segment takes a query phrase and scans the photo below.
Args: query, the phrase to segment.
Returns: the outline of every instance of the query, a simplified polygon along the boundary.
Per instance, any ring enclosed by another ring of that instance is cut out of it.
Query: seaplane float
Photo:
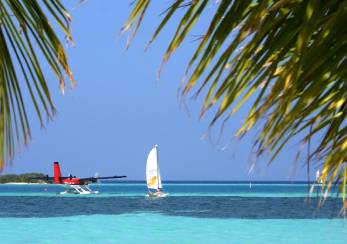
[[[61,194],[79,194],[83,195],[92,194],[97,194],[100,192],[91,190],[88,186],[89,183],[94,183],[98,181],[98,180],[107,179],[125,178],[127,176],[120,176],[96,177],[81,178],[74,176],[70,175],[65,177],[61,175],[60,167],[58,162],[54,162],[54,176],[52,177],[48,177],[50,176],[31,178],[34,179],[40,179],[50,181],[54,180],[53,181],[54,184],[58,184],[63,186],[65,187],[65,191],[58,193]]]

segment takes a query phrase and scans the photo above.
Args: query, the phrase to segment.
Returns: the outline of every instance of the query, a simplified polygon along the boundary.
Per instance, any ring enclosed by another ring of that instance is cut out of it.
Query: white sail
[[[146,172],[147,187],[150,189],[155,189],[162,188],[161,180],[158,163],[157,152],[157,144],[150,152],[147,159]]]
[[[321,175],[319,170],[317,170],[316,173],[316,181],[318,181]]]
[[[316,172],[316,182],[321,184],[322,182],[323,184],[323,180],[321,178],[321,173],[318,169]]]

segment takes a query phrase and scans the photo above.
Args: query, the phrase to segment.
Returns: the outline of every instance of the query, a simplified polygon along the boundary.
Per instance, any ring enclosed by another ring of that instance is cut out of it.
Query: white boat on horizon
[[[147,197],[154,198],[158,198],[165,197],[169,194],[162,191],[162,185],[159,167],[158,160],[158,145],[155,145],[151,150],[149,153],[147,160],[146,169],[146,179],[148,191]],[[154,192],[150,191],[152,190],[157,190]]]
[[[322,184],[323,182],[322,178],[320,177],[322,176],[320,171],[319,168],[316,172],[316,184]]]

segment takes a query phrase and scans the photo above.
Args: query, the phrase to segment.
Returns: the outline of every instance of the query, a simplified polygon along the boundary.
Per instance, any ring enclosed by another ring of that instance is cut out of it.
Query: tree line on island
[[[0,176],[0,182],[1,184],[8,183],[42,183],[40,184],[47,183],[47,181],[46,180],[38,179],[36,178],[42,178],[46,177],[46,175],[41,173],[26,173],[22,174],[9,174]]]

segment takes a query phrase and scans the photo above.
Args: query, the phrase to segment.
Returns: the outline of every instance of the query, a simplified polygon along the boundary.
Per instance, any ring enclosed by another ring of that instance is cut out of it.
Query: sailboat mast
[[[160,181],[159,176],[159,170],[158,166],[159,168],[158,161],[158,146],[157,145],[155,146],[156,150],[157,162],[157,189],[159,189],[159,179]]]

